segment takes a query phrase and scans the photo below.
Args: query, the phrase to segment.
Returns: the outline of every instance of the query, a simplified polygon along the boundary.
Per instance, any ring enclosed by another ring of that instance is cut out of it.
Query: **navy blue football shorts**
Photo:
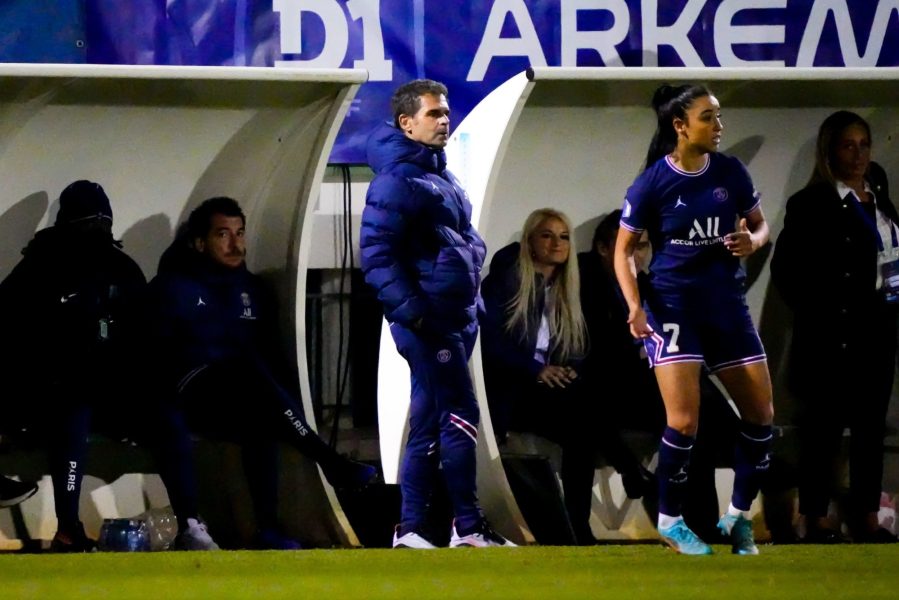
[[[704,362],[710,372],[765,361],[766,357],[762,343],[754,326],[748,309],[742,297],[723,300],[719,297],[715,303],[675,304],[656,299],[648,300],[644,304],[648,322],[654,333],[643,341],[652,367],[683,362]]]

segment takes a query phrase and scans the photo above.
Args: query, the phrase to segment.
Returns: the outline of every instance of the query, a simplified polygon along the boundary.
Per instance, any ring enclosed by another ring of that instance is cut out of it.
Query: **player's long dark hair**
[[[677,134],[672,123],[675,118],[686,119],[686,112],[697,98],[711,95],[710,91],[706,86],[697,84],[688,84],[677,86],[662,84],[654,93],[652,100],[652,106],[657,115],[657,128],[650,143],[645,162],[644,169],[648,168],[661,158],[674,150],[677,145]]]

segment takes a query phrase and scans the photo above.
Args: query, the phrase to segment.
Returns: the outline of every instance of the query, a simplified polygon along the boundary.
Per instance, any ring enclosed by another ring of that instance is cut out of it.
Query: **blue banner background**
[[[389,117],[389,95],[398,84],[417,77],[437,78],[449,86],[453,120],[457,123],[492,89],[534,62],[555,66],[731,66],[743,61],[782,66],[899,66],[899,0],[604,0],[430,0],[79,0],[36,1],[13,0],[0,4],[0,60],[7,62],[74,62],[128,64],[215,65],[364,67],[371,71],[373,79],[362,87],[343,125],[330,159],[334,163],[364,163],[364,139],[377,122]],[[614,56],[583,47],[566,61],[563,48],[575,29],[577,33],[596,32],[614,41]],[[504,56],[495,50],[506,43],[517,47],[517,56]],[[753,26],[759,27],[745,44],[730,43]],[[565,13],[574,14],[574,29],[562,26]],[[483,75],[472,69],[481,48]]]

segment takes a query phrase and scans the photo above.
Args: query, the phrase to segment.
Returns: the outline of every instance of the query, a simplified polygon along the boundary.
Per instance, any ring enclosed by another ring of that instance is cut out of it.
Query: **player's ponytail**
[[[687,110],[697,98],[712,95],[706,86],[695,84],[688,84],[677,86],[663,84],[656,89],[652,98],[652,106],[657,116],[657,128],[650,143],[647,153],[644,169],[650,167],[659,159],[673,151],[677,145],[677,134],[673,126],[673,118],[684,119]]]

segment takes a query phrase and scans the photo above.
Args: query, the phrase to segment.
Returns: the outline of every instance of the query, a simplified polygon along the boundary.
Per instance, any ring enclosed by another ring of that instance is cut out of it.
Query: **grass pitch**
[[[540,547],[419,551],[404,550],[309,550],[293,552],[228,551],[205,553],[154,553],[70,555],[0,555],[0,598],[156,598],[167,600],[182,598],[401,598],[405,600],[424,598],[612,598],[630,600],[649,598],[793,599],[896,598],[899,587],[899,546],[764,546],[759,557],[730,556],[728,547],[716,547],[716,555],[708,557],[685,557],[651,544],[583,548]]]

